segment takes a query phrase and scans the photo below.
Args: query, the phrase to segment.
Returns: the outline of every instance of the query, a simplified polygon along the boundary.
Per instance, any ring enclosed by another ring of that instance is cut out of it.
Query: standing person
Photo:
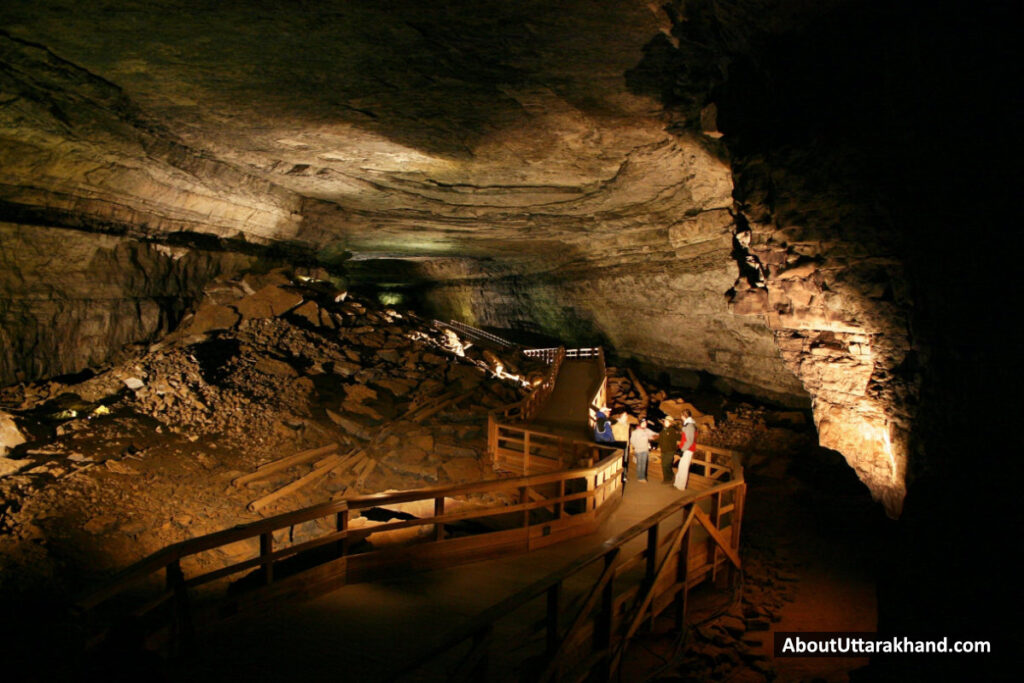
[[[636,455],[637,465],[637,477],[639,482],[646,483],[650,443],[656,436],[654,432],[647,427],[647,423],[645,419],[641,419],[638,426],[632,433],[630,437],[630,444],[633,448]]]
[[[660,432],[658,440],[661,457],[661,465],[663,473],[663,484],[672,486],[674,477],[672,470],[677,447],[681,438],[681,432],[671,416],[666,416],[663,421],[664,429]]]
[[[685,490],[690,466],[696,445],[696,424],[693,418],[690,410],[685,410],[680,443],[680,448],[683,452],[675,479],[674,486],[681,491]]]
[[[612,443],[614,440],[611,421],[609,417],[607,406],[602,406],[595,415],[595,440],[600,443]]]

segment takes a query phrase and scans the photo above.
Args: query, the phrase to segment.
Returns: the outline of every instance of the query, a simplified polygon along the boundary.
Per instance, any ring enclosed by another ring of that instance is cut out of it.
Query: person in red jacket
[[[681,437],[679,447],[682,452],[682,455],[673,485],[681,491],[686,489],[690,466],[696,445],[696,424],[693,418],[690,410],[685,410]]]

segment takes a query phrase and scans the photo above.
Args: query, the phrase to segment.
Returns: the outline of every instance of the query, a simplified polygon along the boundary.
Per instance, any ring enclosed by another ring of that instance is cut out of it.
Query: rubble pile
[[[726,680],[753,683],[774,680],[776,672],[768,654],[772,647],[769,629],[781,620],[780,611],[785,603],[793,602],[799,575],[793,571],[796,567],[769,545],[760,545],[753,541],[744,548],[744,572],[740,598],[722,612],[690,629],[687,644],[679,671],[684,681]]]
[[[486,459],[486,412],[523,398],[529,383],[509,370],[535,371],[540,364],[514,352],[476,348],[412,314],[357,300],[323,280],[279,270],[213,282],[195,311],[171,334],[152,346],[127,352],[120,361],[75,378],[7,387],[0,392],[6,453],[0,460],[0,584],[0,593],[20,576],[53,577],[62,564],[99,569],[124,565],[168,544],[271,514],[360,493],[472,481],[495,476]],[[315,448],[331,451],[327,458],[302,460],[242,484],[233,484],[263,466]]]

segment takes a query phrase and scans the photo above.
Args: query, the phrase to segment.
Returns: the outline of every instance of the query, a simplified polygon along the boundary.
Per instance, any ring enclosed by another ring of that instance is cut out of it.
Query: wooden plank
[[[349,455],[332,467],[338,474],[342,473],[346,470],[359,465],[367,456],[366,450],[362,450]]]
[[[375,459],[367,459],[367,464],[357,479],[355,485],[361,489],[365,484],[366,479],[371,475],[379,462]]]
[[[655,596],[655,584],[659,578],[666,574],[667,570],[674,565],[669,559],[677,553],[695,516],[700,510],[695,503],[677,531],[662,560],[653,579],[648,583],[648,587],[642,601],[635,608],[628,627],[612,660],[610,669],[613,676],[616,672],[630,640],[639,628],[644,619],[644,615]],[[652,528],[657,528],[655,524]]]
[[[539,680],[543,683],[557,677],[566,656],[565,642],[570,641],[590,615],[596,605],[603,597],[604,590],[614,576],[615,562],[620,550],[619,548],[614,548],[605,555],[605,566],[596,583],[592,586],[577,615],[548,666],[542,674]]]
[[[259,466],[255,472],[234,479],[232,483],[236,486],[240,487],[274,473],[314,458],[337,450],[339,444],[334,443],[301,452]]]
[[[249,511],[257,512],[283,497],[295,492],[321,478],[330,472],[341,460],[339,456],[332,456],[333,459],[323,466],[313,471],[297,480],[273,492],[250,503],[248,506]]]
[[[731,542],[722,535],[719,529],[716,528],[707,514],[695,506],[694,508],[697,519],[716,543],[725,553],[729,559],[737,569],[741,568],[741,561],[736,551],[732,546]]]
[[[455,405],[474,394],[477,390],[475,389],[469,391],[435,403],[431,406],[418,408],[414,415],[410,415],[407,419],[418,424],[449,406]]]

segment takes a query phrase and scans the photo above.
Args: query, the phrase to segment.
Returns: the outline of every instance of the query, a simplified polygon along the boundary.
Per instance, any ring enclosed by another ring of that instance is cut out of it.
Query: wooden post
[[[594,483],[596,479],[596,475],[593,477],[587,476],[585,479],[587,486],[587,492],[590,492],[594,490]],[[591,502],[592,498],[589,496],[583,499],[584,504],[583,511],[586,512],[590,512],[592,506]]]
[[[601,605],[600,611],[596,618],[594,632],[594,647],[595,655],[602,653],[596,677],[597,681],[609,681],[611,673],[611,643],[614,600],[614,576],[610,576],[602,592]],[[616,553],[606,553],[604,558],[606,571],[616,558]]]
[[[555,505],[555,518],[560,520],[562,518],[565,505],[564,500]],[[559,486],[558,495],[560,499],[564,499],[566,492],[566,480],[563,478],[559,480]]]
[[[525,430],[524,431],[524,451],[523,474],[527,476],[530,472],[530,432]]]
[[[655,524],[648,530],[647,547],[647,557],[645,577],[645,585],[648,590],[653,590],[653,584],[655,580],[657,572],[657,564],[656,560],[659,536],[659,525]],[[650,626],[653,630],[656,613],[653,603],[650,608]]]
[[[519,502],[525,505],[528,501],[528,487],[523,485],[520,489],[520,495]],[[529,527],[529,509],[523,509],[523,528],[525,529]]]
[[[493,468],[498,469],[498,424],[494,416],[487,413],[487,451],[490,455],[490,464]]]
[[[480,681],[488,679],[490,642],[493,636],[494,623],[490,623],[473,636],[473,649],[480,651],[479,658],[476,665],[473,669],[472,676],[472,680]]]
[[[692,525],[686,530],[679,549],[676,582],[681,586],[675,597],[675,620],[677,629],[682,629],[684,625],[686,616],[688,595],[688,559],[691,540]],[[683,511],[684,524],[689,514],[684,506]],[[690,505],[697,505],[696,501]]]
[[[436,497],[434,503],[434,516],[436,517],[444,515],[445,505],[445,500],[443,496],[439,497]],[[437,523],[435,526],[435,541],[440,541],[444,539],[445,533],[445,527],[444,523]]]
[[[708,538],[708,552],[711,562],[711,583],[717,585],[717,569],[719,553],[719,549],[713,538]],[[717,492],[711,496],[712,505],[709,517],[715,529],[719,527],[721,500],[721,492]]]
[[[740,541],[740,531],[744,509],[744,504],[746,488],[746,484],[744,483],[734,489],[734,506],[731,518],[731,529],[732,533],[731,540],[731,547],[738,553]],[[735,577],[739,571],[733,567],[732,575]]]
[[[656,561],[659,533],[659,528],[657,523],[648,529],[647,536],[646,565],[645,580],[648,584],[653,581],[656,571]]]
[[[338,512],[336,516],[336,531],[348,531],[349,512],[347,508]],[[339,541],[336,546],[339,556],[343,556],[347,554],[349,545],[349,540],[347,535]]]
[[[266,532],[261,534],[259,543],[260,549],[260,556],[263,560],[262,564],[263,572],[263,580],[265,585],[270,585],[273,581],[273,560],[267,557],[273,553],[273,537],[272,532]]]
[[[188,596],[184,575],[180,565],[180,559],[175,559],[166,566],[165,584],[167,589],[174,593],[171,603],[170,650],[175,655],[181,654],[185,648],[192,644],[193,634]]]
[[[558,650],[559,639],[559,607],[562,585],[561,581],[548,588],[547,596],[546,639],[546,655],[551,656]]]

